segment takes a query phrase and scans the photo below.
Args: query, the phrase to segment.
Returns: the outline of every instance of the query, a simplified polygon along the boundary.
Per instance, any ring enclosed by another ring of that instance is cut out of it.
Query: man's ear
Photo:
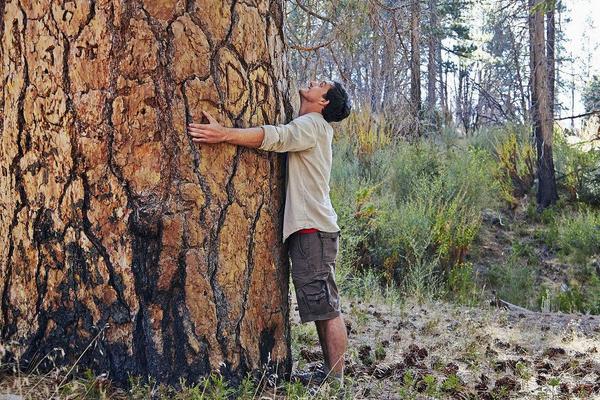
[[[326,100],[323,98],[319,100],[319,104],[323,106],[323,107],[327,106],[330,102],[330,100]]]

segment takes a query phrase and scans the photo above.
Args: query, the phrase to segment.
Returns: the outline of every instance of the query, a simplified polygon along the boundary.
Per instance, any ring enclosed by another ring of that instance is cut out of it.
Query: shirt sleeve
[[[310,118],[301,116],[293,120],[289,123],[275,126],[271,125],[264,125],[260,127],[264,129],[264,140],[259,148],[266,151],[283,152],[296,152],[310,149],[316,145],[316,131],[314,123]]]

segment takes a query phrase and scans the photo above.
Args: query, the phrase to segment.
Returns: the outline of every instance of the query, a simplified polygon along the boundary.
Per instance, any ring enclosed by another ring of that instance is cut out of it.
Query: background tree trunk
[[[186,121],[201,121],[201,110],[208,110],[226,125],[241,126],[282,122],[292,117],[284,58],[282,2],[262,0],[247,3],[216,0],[166,1],[59,1],[2,1],[2,98],[0,145],[0,249],[1,341],[18,340],[22,345],[21,361],[26,368],[59,346],[67,354],[57,362],[71,365],[81,353],[80,365],[107,372],[115,382],[125,383],[127,373],[153,376],[159,381],[174,384],[183,376],[191,382],[214,369],[234,380],[272,360],[284,374],[291,369],[288,311],[288,270],[280,239],[284,182],[282,159],[275,155],[227,145],[197,146],[191,142],[185,131]]]
[[[427,69],[427,107],[428,117],[432,118],[434,112],[437,104],[437,79],[437,65],[442,62],[437,57],[439,44],[439,32],[437,10],[437,5],[435,0],[429,0],[428,4],[429,16],[428,54]]]
[[[555,13],[555,6],[553,3],[549,8],[546,17],[546,52],[548,71],[548,87],[550,102],[550,115],[554,118],[555,99],[556,63],[555,50],[556,36]]]
[[[538,185],[537,198],[538,208],[543,209],[555,203],[558,199],[552,150],[553,124],[553,118],[551,112],[550,92],[548,86],[548,66],[545,54],[545,45],[544,19],[543,8],[539,6],[544,0],[529,0],[530,10],[529,25],[531,46],[532,104],[532,117],[536,141],[537,155],[537,167]]]
[[[412,129],[412,134],[416,137],[420,136],[420,127],[421,103],[421,87],[420,64],[420,0],[412,0],[411,7],[411,26],[410,30],[411,42],[411,97],[411,113],[414,121]]]

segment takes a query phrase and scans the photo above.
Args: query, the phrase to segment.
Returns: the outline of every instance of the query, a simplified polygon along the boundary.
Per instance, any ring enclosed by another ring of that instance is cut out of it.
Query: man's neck
[[[298,116],[300,116],[313,112],[321,113],[322,111],[322,107],[312,104],[313,103],[302,102],[300,108]]]

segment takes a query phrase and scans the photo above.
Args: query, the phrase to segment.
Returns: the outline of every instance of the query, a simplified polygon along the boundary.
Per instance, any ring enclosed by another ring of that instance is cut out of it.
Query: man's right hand
[[[218,123],[216,119],[208,112],[202,111],[203,115],[207,118],[208,123],[204,124],[198,124],[192,123],[188,124],[188,134],[192,137],[192,141],[196,143],[216,144],[225,142],[230,144],[253,148],[257,148],[261,146],[264,136],[264,132],[261,127],[247,128],[227,128]]]
[[[192,142],[213,144],[220,143],[227,141],[227,129],[218,123],[214,117],[209,113],[203,110],[202,112],[209,122],[206,124],[200,124],[192,123],[188,124],[188,134],[192,137]]]

